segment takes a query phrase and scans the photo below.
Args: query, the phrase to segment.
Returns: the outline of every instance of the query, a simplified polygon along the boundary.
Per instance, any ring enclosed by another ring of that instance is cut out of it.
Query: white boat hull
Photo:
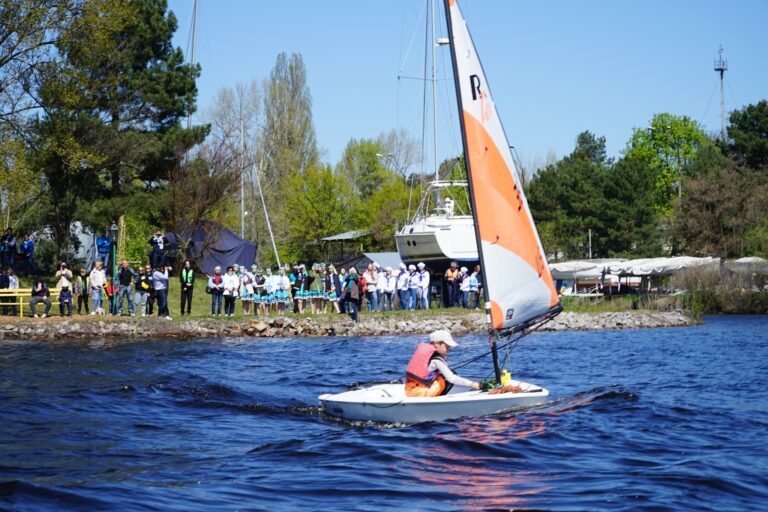
[[[445,260],[468,261],[478,261],[478,254],[474,226],[474,222],[471,216],[455,216],[433,215],[419,220],[406,226],[395,234],[395,238],[398,251],[402,260],[407,263],[422,261],[426,263]]]
[[[469,390],[455,387],[448,395],[437,397],[406,397],[403,383],[377,385],[336,394],[319,395],[319,402],[327,414],[347,420],[395,423],[415,423],[429,421],[439,421],[464,417],[472,417],[485,416],[516,409],[530,407],[544,403],[550,394],[547,390],[533,384],[513,380],[510,384],[520,386],[523,391],[518,393],[505,393],[492,395],[486,392]]]

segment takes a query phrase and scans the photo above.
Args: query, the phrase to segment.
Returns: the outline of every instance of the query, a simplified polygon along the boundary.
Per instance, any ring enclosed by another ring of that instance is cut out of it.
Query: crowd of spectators
[[[211,296],[211,317],[234,317],[238,302],[243,316],[255,316],[286,312],[318,314],[334,313],[349,314],[356,322],[360,311],[380,311],[429,309],[435,298],[435,290],[440,288],[423,262],[413,265],[400,264],[398,268],[382,267],[376,262],[369,263],[364,269],[341,267],[337,270],[333,264],[313,263],[308,270],[304,263],[295,262],[284,268],[261,270],[258,266],[230,265],[222,274],[222,268],[217,266],[212,274],[205,276],[205,292]],[[168,296],[171,267],[165,264],[164,248],[169,242],[159,229],[150,241],[149,264],[132,267],[126,259],[121,262],[114,276],[107,274],[105,267],[108,250],[98,250],[99,257],[89,272],[83,267],[74,273],[62,262],[55,274],[60,316],[69,316],[73,314],[141,316],[157,315],[170,320]],[[472,272],[454,262],[442,277],[443,306],[477,309],[482,285],[477,265]],[[14,266],[28,275],[35,275],[34,243],[27,235],[17,251],[15,236],[9,227],[1,239],[0,252],[6,270],[0,274],[0,288],[19,288],[19,280],[14,271]],[[191,261],[186,260],[179,271],[180,315],[191,315],[195,285],[199,276]],[[38,317],[38,304],[44,304],[43,317],[49,316],[52,304],[49,289],[42,278],[36,278],[31,292],[30,305],[31,315]]]

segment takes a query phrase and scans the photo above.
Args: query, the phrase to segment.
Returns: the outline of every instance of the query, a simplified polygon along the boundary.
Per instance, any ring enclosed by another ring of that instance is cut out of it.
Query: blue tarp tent
[[[245,266],[249,268],[256,261],[257,251],[256,245],[239,237],[229,230],[214,222],[206,221],[191,233],[187,232],[180,235],[182,240],[188,240],[187,248],[183,257],[188,258],[194,261],[198,270],[209,275],[213,274],[215,266],[221,266],[224,273],[227,266],[236,264]],[[172,246],[179,247],[177,235],[173,233],[165,234]]]

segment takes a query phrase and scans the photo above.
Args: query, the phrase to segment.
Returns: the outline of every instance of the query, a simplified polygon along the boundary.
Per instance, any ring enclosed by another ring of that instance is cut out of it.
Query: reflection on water
[[[469,419],[451,424],[455,429],[434,433],[437,443],[418,447],[409,467],[413,477],[422,483],[440,487],[441,492],[450,493],[464,502],[462,510],[478,510],[519,508],[529,503],[532,497],[552,489],[546,477],[518,466],[524,465],[526,457],[517,444],[522,440],[545,433],[546,423],[543,419],[528,415],[505,415],[479,419]]]

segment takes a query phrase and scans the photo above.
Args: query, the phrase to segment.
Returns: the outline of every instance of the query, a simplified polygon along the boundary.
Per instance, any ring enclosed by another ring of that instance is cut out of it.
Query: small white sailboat
[[[539,237],[526,200],[516,168],[477,53],[456,0],[444,0],[461,126],[462,139],[467,168],[476,243],[486,283],[484,289],[490,348],[497,383],[503,382],[497,351],[497,339],[506,336],[519,335],[559,314],[561,306]],[[475,391],[454,388],[446,395],[435,397],[406,397],[403,383],[377,385],[335,394],[324,394],[319,397],[321,405],[327,414],[350,420],[363,420],[405,423],[442,420],[470,416],[482,416],[544,403],[549,394],[546,389],[531,383],[512,381],[508,385],[489,391]]]

